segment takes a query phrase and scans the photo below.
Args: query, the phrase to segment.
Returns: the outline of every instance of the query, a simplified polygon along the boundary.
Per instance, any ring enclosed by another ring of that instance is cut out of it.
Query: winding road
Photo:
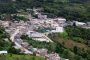
[[[13,33],[15,34],[12,34],[10,38],[12,42],[14,42],[16,46],[17,47],[21,50],[23,50],[23,53],[28,54],[34,54],[32,52],[27,49],[17,42],[16,43],[15,37],[20,31],[20,29],[15,29],[17,30]]]

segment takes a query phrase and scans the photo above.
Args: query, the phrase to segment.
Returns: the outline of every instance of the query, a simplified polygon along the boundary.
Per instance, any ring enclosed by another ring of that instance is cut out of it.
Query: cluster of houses
[[[33,48],[33,50],[36,55],[37,56],[41,56],[45,58],[47,60],[62,60],[62,59],[59,55],[59,54],[52,52],[53,53],[48,53],[48,50],[47,49],[43,49]]]
[[[47,19],[34,19],[30,21],[33,26],[34,24],[34,26],[36,30],[40,29],[44,29],[42,28],[47,29],[48,29],[48,32],[64,32],[64,26],[66,19],[62,18],[57,18],[53,19],[49,18]]]
[[[55,32],[56,33],[56,32],[64,32],[64,26],[65,26],[66,19],[65,18],[59,17],[58,18],[57,17],[54,17],[54,18],[50,18],[46,15],[41,12],[42,9],[33,9],[34,12],[34,15],[36,15],[37,16],[37,18],[31,18],[31,15],[29,15],[30,23],[31,23],[31,25],[33,25],[37,31],[38,29],[44,29],[44,30],[47,30],[48,32]],[[31,19],[30,18],[31,18]]]
[[[48,53],[48,50],[47,49],[43,49],[42,47],[42,49],[30,47],[32,45],[27,44],[29,43],[24,41],[20,38],[21,36],[21,35],[25,34],[29,36],[27,37],[31,37],[33,40],[42,41],[40,42],[44,41],[48,42],[52,42],[52,40],[48,38],[45,34],[37,31],[38,30],[43,28],[43,29],[47,31],[45,32],[51,33],[64,32],[64,28],[66,20],[65,18],[60,18],[62,17],[56,18],[47,18],[47,15],[43,15],[38,12],[37,13],[36,9],[34,13],[37,14],[38,17],[36,18],[32,18],[30,14],[29,17],[29,21],[23,22],[25,21],[18,21],[20,22],[16,21],[13,22],[9,21],[4,21],[0,20],[0,26],[1,24],[4,28],[5,27],[6,32],[8,32],[9,33],[11,37],[14,37],[10,39],[12,39],[12,42],[15,42],[16,46],[14,46],[17,50],[18,48],[21,49],[21,52],[27,54],[31,54],[35,53],[37,57],[38,56],[43,56],[43,57],[47,59],[45,60],[64,60],[66,59],[62,59],[58,54],[53,52],[54,53]],[[1,51],[1,55],[3,53],[7,54],[9,52],[5,51]]]

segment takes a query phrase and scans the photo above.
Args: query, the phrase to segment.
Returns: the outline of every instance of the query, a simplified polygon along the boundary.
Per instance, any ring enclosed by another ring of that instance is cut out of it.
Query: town
[[[64,27],[68,25],[73,25],[75,23],[76,26],[79,26],[83,28],[89,29],[90,27],[90,23],[86,23],[75,21],[71,22],[67,22],[66,19],[61,17],[50,18],[49,19],[47,15],[43,15],[41,12],[37,12],[41,10],[40,9],[28,9],[26,10],[30,12],[30,10],[32,10],[37,17],[38,18],[31,17],[33,16],[29,13],[27,17],[29,20],[27,21],[18,21],[20,22],[16,21],[12,22],[13,21],[4,21],[0,20],[0,25],[4,27],[6,32],[8,32],[10,35],[10,39],[13,43],[14,41],[15,46],[13,46],[17,49],[20,49],[22,53],[27,54],[31,54],[35,53],[37,57],[38,56],[42,56],[47,60],[70,60],[68,59],[67,59],[60,57],[57,53],[53,52],[52,53],[48,53],[48,50],[44,48],[41,49],[39,48],[30,47],[32,46],[27,43],[29,42],[24,42],[20,37],[23,35],[27,35],[27,36],[32,38],[34,40],[44,42],[42,41],[49,42],[53,42],[47,35],[51,33],[56,33],[60,32],[60,33],[64,32]],[[0,54],[5,53],[7,53],[7,51],[3,52],[5,51],[3,51],[2,50]],[[29,50],[30,49],[32,50]]]
[[[43,49],[33,48],[35,47],[31,48],[31,51],[27,49],[29,48],[30,50],[29,46],[30,47],[28,43],[29,42],[24,42],[21,38],[20,39],[21,35],[25,34],[23,35],[28,35],[28,37],[30,37],[34,40],[40,41],[43,42],[43,41],[48,42],[53,42],[49,37],[48,39],[47,34],[51,33],[64,32],[64,28],[66,20],[67,19],[62,18],[58,17],[60,18],[47,18],[47,15],[43,15],[39,12],[38,11],[37,13],[38,9],[35,9],[34,13],[38,15],[38,18],[32,18],[31,14],[28,15],[28,18],[29,20],[25,22],[23,21],[18,22],[18,21],[13,22],[9,21],[4,21],[0,20],[0,25],[4,27],[6,32],[8,32],[10,35],[10,40],[15,43],[15,46],[13,46],[17,49],[20,49],[22,53],[27,54],[31,54],[35,53],[37,57],[38,56],[42,56],[46,58],[44,59],[51,60],[67,60],[69,59],[65,59],[60,57],[59,56],[58,54],[53,52],[49,54],[47,49],[41,48]],[[39,32],[40,29],[44,29],[46,31],[42,32]]]

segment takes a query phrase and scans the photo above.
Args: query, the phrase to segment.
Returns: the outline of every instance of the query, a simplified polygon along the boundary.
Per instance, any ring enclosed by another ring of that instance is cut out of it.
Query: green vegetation
[[[7,53],[20,54],[20,50],[16,50],[13,46],[15,44],[11,43],[11,42],[9,38],[9,34],[4,31],[6,30],[2,27],[0,27],[0,51],[5,50],[9,52]]]
[[[89,1],[87,2],[87,0],[83,1],[81,0],[81,1],[80,0],[76,0],[76,3],[75,0],[73,1],[73,0],[52,0],[52,2],[47,2],[46,4],[44,4],[44,9],[45,9],[45,12],[53,13],[54,15],[56,15],[56,16],[62,16],[62,17],[65,17],[67,20],[90,21],[90,17],[89,17],[90,16],[90,12],[87,10],[90,9],[90,6],[87,5],[90,4],[90,2]],[[68,1],[68,2],[67,2]],[[80,1],[80,2],[79,2]]]
[[[85,45],[89,46],[88,41],[89,43],[90,37],[90,29],[86,29],[78,27],[72,26],[67,26],[65,29],[68,34],[69,38],[77,42],[87,44]]]
[[[87,22],[85,21],[90,21],[90,4],[89,6],[90,2],[89,0],[18,0],[15,2],[4,4],[0,4],[0,14],[7,13],[5,14],[10,14],[17,13],[17,12],[22,10],[25,11],[26,11],[27,8],[30,8],[37,7],[35,8],[39,7],[43,7],[44,8],[44,12],[48,13],[53,16],[60,16],[66,18],[68,20],[74,20],[83,21]]]
[[[66,32],[62,33],[60,33],[56,34],[58,33],[52,34],[49,35],[49,36],[53,41],[57,43],[56,48],[56,52],[60,54],[60,56],[64,57],[65,58],[69,58],[71,60],[89,60],[90,58],[89,59],[90,55],[90,48],[88,42],[90,34],[89,30],[90,31],[89,29],[85,29],[78,27],[68,26],[65,28]]]
[[[56,45],[54,42],[42,42],[34,40],[31,38],[30,38],[26,35],[22,35],[21,38],[22,39],[27,42],[31,45],[36,48],[46,48],[50,51],[48,52],[54,52],[55,51]]]
[[[46,60],[42,57],[40,57],[29,55],[17,55],[13,54],[9,54],[7,55],[0,55],[0,60]]]
[[[12,21],[27,21],[28,19],[26,17],[22,16],[17,16],[15,15],[11,18],[15,19]]]
[[[59,33],[59,36],[65,39],[69,38],[68,37],[68,33],[66,32],[62,32],[64,33]]]
[[[66,19],[71,21],[74,20],[83,21],[85,22],[90,21],[90,0],[18,0],[15,2],[4,4],[0,4],[0,15],[4,14],[8,15],[9,14],[15,14],[22,10],[23,10],[25,13],[27,8],[42,7],[44,8],[44,12],[48,13],[53,16],[60,16],[66,18]],[[32,45],[34,47],[42,48],[46,48],[50,51],[54,51],[60,54],[61,57],[68,58],[71,60],[90,60],[90,47],[88,43],[88,42],[90,39],[90,29],[84,29],[79,27],[75,27],[69,26],[65,28],[66,32],[62,33],[54,34],[50,34],[49,37],[56,43],[51,43],[41,42],[35,41],[30,38],[26,37],[28,36],[24,36],[20,37],[25,41],[29,41],[27,42]],[[8,38],[9,36],[1,26],[0,29],[0,50],[8,50],[10,54],[11,53],[17,54],[19,52],[15,50],[14,49],[11,45],[13,45],[9,42],[11,41],[5,41],[5,38]],[[16,58],[16,60],[21,60],[23,58],[23,60],[29,59],[30,60],[28,56],[28,59],[26,56],[26,58],[22,57],[22,58],[15,55],[12,55],[15,57],[11,57],[9,60],[13,58],[13,59]],[[12,18],[15,18],[17,20],[27,20],[26,18],[22,17],[15,16]],[[0,56],[1,59],[0,60],[4,60],[6,59],[2,56]],[[31,59],[33,60],[35,58]],[[44,31],[43,29],[42,32]],[[1,16],[0,18],[1,20]]]
[[[9,40],[9,36],[8,35],[5,31],[3,27],[0,27],[0,50],[8,50],[10,48],[11,44]],[[7,41],[4,40],[7,39]]]

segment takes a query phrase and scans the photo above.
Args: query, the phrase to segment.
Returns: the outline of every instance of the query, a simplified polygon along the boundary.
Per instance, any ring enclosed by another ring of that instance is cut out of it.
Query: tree
[[[21,53],[20,52],[20,50],[16,49],[15,48],[11,46],[8,50],[8,53],[17,54]]]
[[[78,50],[77,46],[74,46],[73,50],[76,55]]]

